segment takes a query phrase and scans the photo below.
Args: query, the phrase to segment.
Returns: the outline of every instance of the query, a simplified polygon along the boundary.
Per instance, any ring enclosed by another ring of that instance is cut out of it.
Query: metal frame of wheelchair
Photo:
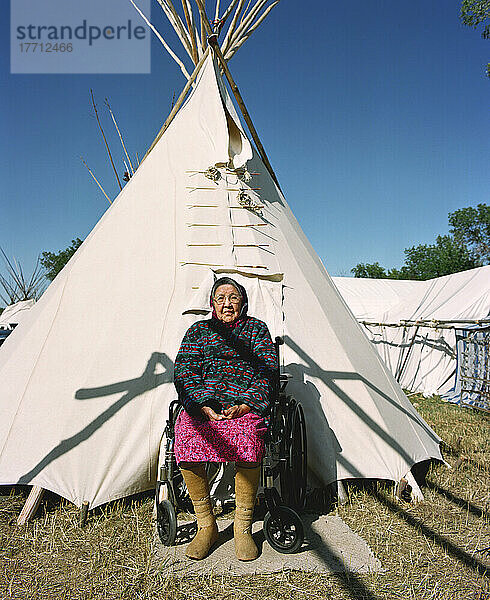
[[[301,405],[290,395],[285,394],[289,376],[278,374],[270,416],[270,423],[265,442],[266,450],[261,469],[261,485],[263,490],[258,496],[258,501],[266,510],[263,522],[264,537],[274,549],[281,553],[293,553],[299,550],[304,540],[304,531],[302,522],[297,511],[304,507],[306,492],[307,458],[307,442],[304,415]],[[159,469],[155,496],[157,532],[162,543],[167,546],[175,545],[177,537],[177,511],[193,512],[192,504],[174,455],[174,430],[176,419],[182,407],[177,399],[170,404],[168,418],[164,434],[166,439],[164,457]],[[276,338],[275,343],[278,354],[282,339]],[[210,473],[210,486],[214,476]],[[275,487],[278,482],[280,491]]]

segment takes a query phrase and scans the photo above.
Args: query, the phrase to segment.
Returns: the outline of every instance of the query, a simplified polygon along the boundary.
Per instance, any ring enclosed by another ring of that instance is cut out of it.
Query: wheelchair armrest
[[[280,388],[280,393],[283,393],[290,379],[291,380],[292,379],[292,375],[288,373],[281,373],[279,378]]]

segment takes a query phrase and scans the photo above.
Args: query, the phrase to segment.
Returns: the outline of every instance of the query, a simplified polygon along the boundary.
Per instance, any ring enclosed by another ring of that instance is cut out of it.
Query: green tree
[[[391,278],[403,279],[426,280],[478,267],[482,264],[474,258],[466,246],[449,235],[437,236],[436,244],[422,244],[405,249],[405,262],[400,270],[392,269],[390,273]]]
[[[399,269],[394,268],[387,270],[377,262],[373,263],[358,263],[351,271],[355,277],[425,280],[478,267],[484,264],[490,264],[490,207],[485,204],[480,204],[476,207],[467,207],[449,213],[448,218],[450,228],[450,235],[438,236],[434,244],[421,244],[405,249],[405,260],[403,266]]]
[[[56,253],[46,251],[42,253],[40,261],[42,265],[46,270],[46,276],[51,282],[62,269],[82,243],[81,239],[77,238],[72,241],[72,245]]]
[[[450,232],[458,242],[465,245],[469,250],[475,261],[484,264],[490,264],[490,206],[483,204],[478,204],[476,208],[472,207],[463,208],[455,211],[449,214],[449,224],[451,227]]]
[[[477,30],[479,25],[483,24],[481,35],[482,39],[490,39],[490,0],[463,0],[461,7],[460,16],[462,23]],[[490,76],[490,63],[488,63],[486,69],[488,78]]]
[[[351,273],[353,273],[355,278],[387,278],[388,276],[384,267],[383,267],[377,262],[373,263],[358,263],[355,267],[351,269]]]

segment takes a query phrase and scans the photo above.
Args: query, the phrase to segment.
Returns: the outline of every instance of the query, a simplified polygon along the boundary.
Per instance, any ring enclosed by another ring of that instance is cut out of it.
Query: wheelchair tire
[[[307,442],[305,421],[302,406],[291,398],[288,410],[287,421],[287,436],[286,453],[287,459],[281,470],[280,477],[282,499],[283,503],[297,510],[303,509],[306,496],[307,472]]]
[[[159,538],[163,545],[168,546],[172,546],[175,544],[177,533],[177,518],[175,509],[172,503],[168,500],[164,500],[157,504],[157,531]]]
[[[267,512],[264,518],[263,525],[263,529],[265,538],[272,548],[280,553],[289,554],[297,552],[300,548],[304,540],[304,530],[302,522],[297,513],[292,509],[286,506],[281,505],[276,507],[272,512]]]

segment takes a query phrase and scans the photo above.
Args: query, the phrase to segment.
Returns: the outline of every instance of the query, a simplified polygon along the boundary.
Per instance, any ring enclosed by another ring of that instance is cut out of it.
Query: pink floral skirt
[[[237,419],[214,421],[205,421],[192,417],[184,409],[178,416],[175,426],[175,438],[174,451],[177,463],[184,462],[260,462],[264,456],[265,448],[264,439],[267,429],[263,418],[251,412]]]

